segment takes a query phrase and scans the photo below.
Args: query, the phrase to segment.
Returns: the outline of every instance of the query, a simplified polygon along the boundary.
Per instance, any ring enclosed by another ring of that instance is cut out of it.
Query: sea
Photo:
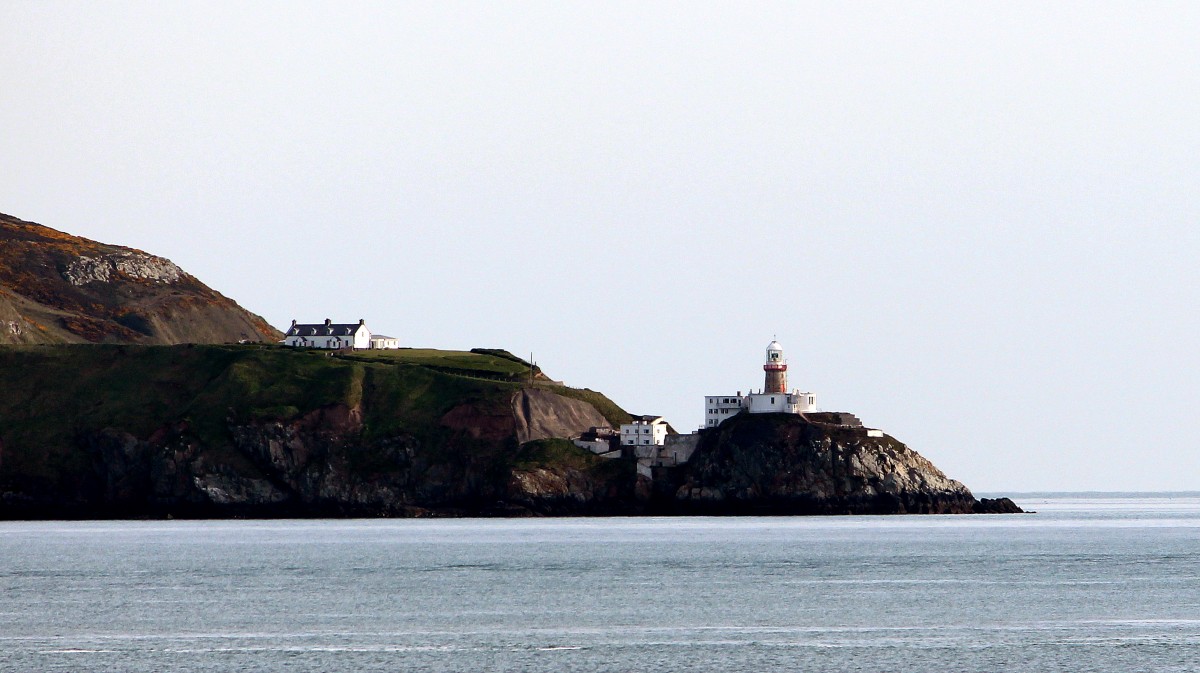
[[[1020,494],[1013,499],[1034,513],[1015,515],[395,520],[293,520],[0,522],[0,672],[318,671],[539,672],[582,671],[1111,672],[1200,670],[1200,494],[1074,494]]]

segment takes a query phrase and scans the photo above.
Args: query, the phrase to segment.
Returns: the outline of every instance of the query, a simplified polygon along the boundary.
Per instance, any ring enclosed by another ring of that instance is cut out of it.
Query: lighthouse
[[[739,391],[736,395],[713,395],[705,397],[705,421],[702,427],[713,428],[739,413],[746,412],[753,414],[770,413],[804,414],[817,411],[815,393],[788,389],[787,372],[788,367],[782,346],[773,339],[767,346],[764,366],[765,382],[762,390],[744,395]]]
[[[783,354],[783,349],[777,341],[773,340],[766,348],[766,360],[764,366],[765,376],[764,393],[787,393],[787,364]]]

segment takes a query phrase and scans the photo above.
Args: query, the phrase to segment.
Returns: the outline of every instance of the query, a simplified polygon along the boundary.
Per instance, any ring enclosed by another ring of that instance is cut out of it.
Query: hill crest
[[[265,321],[207,286],[169,260],[135,249],[93,241],[0,213],[0,343],[117,343],[142,344],[219,343],[242,341],[275,341],[282,336]]]

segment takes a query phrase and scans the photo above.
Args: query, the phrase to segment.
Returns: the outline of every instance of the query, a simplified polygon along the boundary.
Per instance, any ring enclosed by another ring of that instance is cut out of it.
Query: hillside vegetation
[[[134,249],[96,242],[0,213],[0,344],[73,343],[124,343],[139,344],[222,343],[244,341],[276,341],[282,336],[263,320],[207,286],[166,259]]]
[[[0,367],[8,383],[0,391],[0,508],[66,500],[67,510],[86,512],[119,505],[154,512],[156,499],[177,510],[179,502],[207,505],[193,490],[222,479],[214,492],[230,491],[229,480],[293,505],[290,514],[330,513],[331,501],[344,509],[368,484],[381,502],[362,502],[364,510],[404,513],[408,507],[482,507],[484,502],[505,501],[512,470],[531,470],[540,455],[550,467],[610,480],[612,467],[568,443],[552,453],[518,452],[511,401],[522,387],[552,390],[558,397],[597,402],[612,424],[629,416],[601,394],[548,384],[536,369],[531,385],[529,364],[503,351],[400,350],[342,353],[261,345],[76,345],[0,347]],[[184,471],[187,480],[154,472]],[[332,474],[337,473],[338,487],[327,486]]]

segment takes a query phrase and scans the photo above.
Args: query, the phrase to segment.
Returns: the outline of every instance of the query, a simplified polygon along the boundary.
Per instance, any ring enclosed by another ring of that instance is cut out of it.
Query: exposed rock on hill
[[[455,406],[441,418],[441,425],[469,435],[475,439],[487,439],[495,441],[514,439],[520,444],[539,439],[576,437],[593,427],[607,427],[611,423],[591,403],[538,388],[522,388],[512,395],[507,408],[480,405],[474,401],[467,401]]]
[[[197,280],[169,260],[137,250],[95,242],[0,213],[0,343],[141,343],[146,344],[213,343],[278,340],[282,336],[263,320]]]
[[[779,414],[754,415],[742,414],[705,433],[679,481],[668,486],[673,490],[671,507],[679,513],[760,514],[929,513],[1020,512],[1009,499],[977,501],[965,485],[949,478],[921,455],[889,436],[870,436],[866,428],[810,421],[802,416]]]
[[[609,423],[594,406],[581,400],[567,398],[543,389],[530,388],[519,391],[512,399],[512,410],[518,442],[523,443],[538,439],[576,437],[593,427],[605,427]]]

